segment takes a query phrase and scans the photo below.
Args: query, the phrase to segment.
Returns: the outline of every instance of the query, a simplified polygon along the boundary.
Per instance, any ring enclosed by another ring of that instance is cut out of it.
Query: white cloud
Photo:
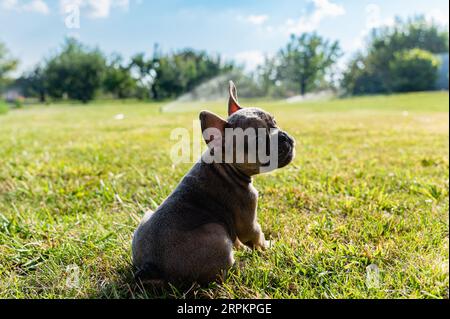
[[[298,34],[306,32],[310,32],[316,30],[322,21],[326,18],[331,17],[335,17],[343,15],[346,13],[344,7],[328,0],[310,0],[313,4],[313,9],[311,13],[302,16],[296,20],[292,19],[288,19],[285,24],[281,28],[284,32],[291,34],[291,33]]]
[[[130,0],[60,0],[60,6],[63,13],[67,13],[69,11],[74,7],[78,7],[82,11],[86,12],[89,18],[96,19],[101,18],[105,18],[109,17],[111,11],[115,8],[119,8],[124,10],[128,10],[130,5]]]
[[[381,9],[379,5],[371,3],[372,4],[368,4],[365,8],[366,19],[366,23],[365,24],[366,28],[372,28],[376,27],[380,25],[381,17]]]
[[[245,51],[237,53],[234,57],[237,62],[240,63],[245,64],[245,66],[246,70],[250,71],[255,70],[257,66],[261,65],[264,61],[265,58],[263,53],[261,51],[255,50],[251,50],[253,51]]]
[[[250,15],[246,17],[245,20],[252,24],[257,25],[261,25],[265,23],[269,18],[268,15]]]
[[[392,17],[383,18],[381,9],[379,5],[371,3],[365,7],[365,13],[366,17],[365,22],[365,26],[354,40],[352,45],[351,50],[361,49],[364,45],[365,38],[367,37],[372,29],[381,27],[386,26],[393,26],[395,23],[395,19],[392,15]]]
[[[18,1],[16,0],[2,0],[0,1],[0,5],[3,9],[10,10],[11,10],[17,7],[18,7]]]
[[[380,6],[379,6],[375,4],[368,4],[365,9],[366,16],[366,20],[365,29],[368,30],[381,27],[384,26],[393,26],[395,23],[395,19],[396,18],[392,17],[383,18]]]
[[[329,16],[333,17],[335,16],[339,16],[345,14],[345,9],[340,5],[333,3],[328,0],[312,0],[315,5],[317,9],[315,13],[315,15],[319,16],[322,18]]]
[[[50,12],[49,8],[46,3],[42,0],[34,0],[29,3],[25,4],[24,3],[23,10],[28,11],[35,12],[43,14],[47,14]]]
[[[0,0],[0,7],[7,10],[13,10],[21,12],[23,11],[34,12],[46,15],[50,13],[50,10],[47,4],[42,0],[31,0],[27,1],[11,0]]]
[[[428,21],[433,21],[448,28],[449,24],[449,16],[448,12],[443,11],[435,9],[433,10],[432,10],[425,15],[425,17],[427,20]]]

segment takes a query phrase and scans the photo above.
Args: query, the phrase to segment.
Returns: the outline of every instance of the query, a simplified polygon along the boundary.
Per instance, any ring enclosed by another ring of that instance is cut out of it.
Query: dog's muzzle
[[[278,135],[278,150],[279,148],[278,155],[278,167],[281,168],[289,164],[293,159],[295,155],[295,140],[285,132],[284,131],[280,131]]]

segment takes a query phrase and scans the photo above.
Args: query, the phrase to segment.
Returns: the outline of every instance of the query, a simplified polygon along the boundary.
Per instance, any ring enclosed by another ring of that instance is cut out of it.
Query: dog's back
[[[234,204],[223,194],[209,194],[207,189],[202,189],[203,179],[215,180],[210,171],[211,166],[203,163],[197,163],[189,173],[185,176],[180,184],[175,190],[154,213],[148,212],[135,232],[132,245],[133,255],[133,264],[137,268],[136,277],[143,282],[163,279],[170,281],[211,281],[220,269],[225,269],[233,265],[232,246],[236,236],[234,229],[232,216],[229,212]]]

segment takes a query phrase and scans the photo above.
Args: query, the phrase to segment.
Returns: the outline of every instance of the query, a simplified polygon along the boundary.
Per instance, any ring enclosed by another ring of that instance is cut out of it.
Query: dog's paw
[[[265,240],[265,243],[266,249],[272,248],[274,245],[274,241],[272,240]]]
[[[234,244],[234,248],[239,251],[243,251],[246,252],[250,251],[250,248],[242,243],[237,239]]]
[[[271,240],[265,240],[257,246],[257,249],[263,251],[267,250],[273,247],[273,241]]]
[[[264,240],[262,241],[261,241],[253,247],[255,248],[253,249],[260,251],[264,251],[270,248],[271,246],[270,241]]]

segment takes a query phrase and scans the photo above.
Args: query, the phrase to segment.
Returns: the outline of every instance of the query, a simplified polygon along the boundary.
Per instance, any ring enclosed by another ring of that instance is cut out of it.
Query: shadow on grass
[[[201,299],[210,298],[204,289],[208,287],[202,287],[196,283],[189,285],[178,285],[176,286],[169,284],[163,287],[155,286],[148,284],[144,284],[134,278],[133,266],[128,266],[117,269],[115,278],[104,282],[100,285],[98,290],[94,293],[87,296],[91,299],[181,299]]]

